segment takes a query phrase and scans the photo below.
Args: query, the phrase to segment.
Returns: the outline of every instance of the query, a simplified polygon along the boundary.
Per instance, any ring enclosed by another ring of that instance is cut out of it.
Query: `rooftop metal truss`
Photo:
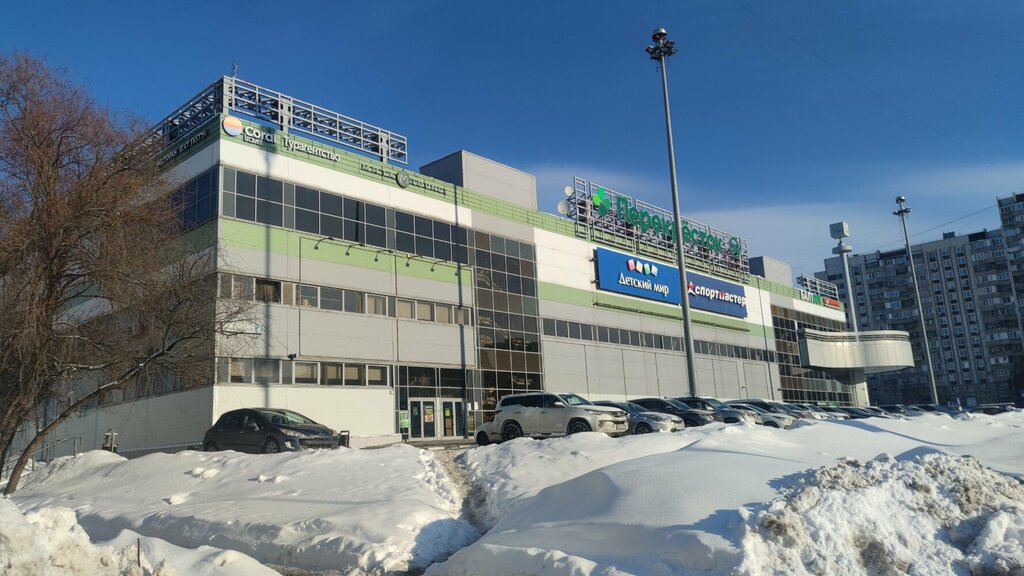
[[[162,139],[165,146],[170,147],[212,117],[224,113],[272,124],[284,132],[308,135],[325,142],[346,146],[377,157],[384,162],[392,161],[404,164],[408,162],[406,137],[239,79],[225,76],[211,84],[161,121],[153,130],[154,135]]]
[[[802,274],[797,277],[798,285],[806,290],[815,294],[832,298],[838,300],[839,296],[838,285],[825,281],[813,276]]]

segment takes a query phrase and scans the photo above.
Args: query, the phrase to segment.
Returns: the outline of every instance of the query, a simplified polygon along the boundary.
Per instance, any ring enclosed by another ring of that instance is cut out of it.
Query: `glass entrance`
[[[414,440],[454,437],[462,437],[465,432],[465,424],[463,420],[463,403],[461,399],[409,399],[409,439]]]

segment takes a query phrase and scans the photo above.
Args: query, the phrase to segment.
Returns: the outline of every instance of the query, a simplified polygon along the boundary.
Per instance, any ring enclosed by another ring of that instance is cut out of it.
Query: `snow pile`
[[[130,460],[101,451],[60,459],[28,476],[13,497],[25,511],[63,505],[74,509],[84,529],[95,539],[111,539],[124,528],[184,547],[207,545],[241,552],[265,563],[312,570],[344,569],[348,573],[380,573],[422,569],[467,544],[478,535],[460,515],[460,500],[431,453],[407,446],[398,446],[377,450],[336,450],[249,456],[235,452],[154,454]]]
[[[24,515],[12,501],[0,497],[0,574],[26,576],[96,575],[159,576],[193,575],[198,576],[268,576],[278,574],[243,554],[206,547],[196,550],[183,549],[157,539],[145,538],[125,530],[115,540],[94,544],[76,520],[74,512],[66,508],[47,508]]]
[[[6,499],[0,499],[0,526],[4,526],[0,534],[0,573],[48,576],[66,574],[143,574],[142,570],[136,568],[134,555],[125,549],[116,555],[111,548],[93,545],[84,530],[77,524],[74,513],[66,508],[50,508],[23,516],[14,503]]]
[[[1024,478],[1024,412],[1001,417],[955,419],[942,415],[903,420],[820,421],[784,431],[749,425],[728,426],[710,425],[676,434],[650,435],[613,439],[594,433],[542,441],[523,439],[471,451],[463,457],[477,489],[485,495],[494,527],[478,541],[427,571],[427,575],[542,574],[546,576],[789,573],[791,566],[758,567],[757,552],[750,535],[752,514],[783,495],[795,478],[817,468],[831,467],[849,457],[867,461],[882,453],[919,455],[921,450],[959,455],[976,454],[983,465]],[[992,515],[972,536],[977,552],[964,552],[964,565],[998,566],[996,558],[1012,558],[1021,553],[1018,517],[1012,506],[979,501]],[[858,497],[848,490],[837,492],[829,530],[856,532],[842,507]],[[928,515],[909,506],[899,512],[906,518]],[[938,477],[930,486],[952,482],[956,474]],[[856,555],[856,542],[847,541],[847,555]],[[982,490],[978,498],[988,499],[992,490]],[[961,483],[976,491],[979,483]],[[891,499],[886,506],[899,507],[899,501]],[[960,522],[963,535],[969,523]]]
[[[749,529],[742,542],[743,561],[740,571],[753,574],[878,574],[889,573],[946,574],[1018,574],[1024,571],[1024,488],[1018,481],[984,468],[976,459],[933,453],[897,460],[885,454],[863,465],[854,459],[803,474],[762,512],[744,513]]]

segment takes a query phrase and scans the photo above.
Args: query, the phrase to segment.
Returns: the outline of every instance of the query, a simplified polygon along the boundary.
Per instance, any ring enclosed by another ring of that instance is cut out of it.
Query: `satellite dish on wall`
[[[557,210],[560,214],[568,216],[569,212],[569,203],[565,200],[561,200],[557,205]]]
[[[573,187],[568,185],[564,187],[564,192],[567,197],[569,197],[573,195],[574,191]]]

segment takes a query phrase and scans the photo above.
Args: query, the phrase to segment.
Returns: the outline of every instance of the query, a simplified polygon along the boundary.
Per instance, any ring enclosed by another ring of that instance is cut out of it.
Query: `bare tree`
[[[214,336],[228,324],[245,313],[245,308],[216,302],[216,237],[203,228],[184,235],[172,183],[162,176],[156,160],[160,148],[139,125],[99,106],[62,71],[53,71],[39,60],[17,54],[0,58],[0,444],[6,454],[19,428],[35,418],[44,404],[55,408],[56,416],[35,433],[12,470],[5,493],[12,494],[31,455],[56,428],[79,409],[113,391],[150,382],[155,377],[173,379],[188,386],[209,384],[213,377]]]

